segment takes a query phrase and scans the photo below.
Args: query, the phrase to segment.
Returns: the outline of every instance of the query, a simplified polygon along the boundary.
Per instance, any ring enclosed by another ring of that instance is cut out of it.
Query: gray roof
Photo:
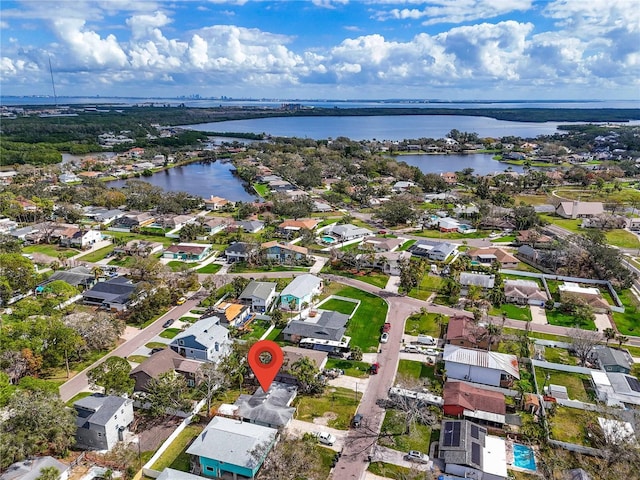
[[[97,298],[109,302],[115,302],[123,304],[129,299],[136,289],[136,284],[131,283],[131,281],[124,277],[116,277],[103,282],[99,282],[89,290],[83,293],[84,298]]]
[[[254,247],[248,243],[244,242],[237,242],[233,244],[226,248],[225,253],[228,252],[236,253],[241,254],[249,253]]]
[[[313,321],[308,321],[295,320],[290,322],[285,328],[282,333],[286,335],[298,335],[304,337],[314,338],[333,341],[341,341],[346,329],[346,324],[349,318],[348,315],[333,311],[323,311],[319,317]]]
[[[311,274],[305,274],[297,276],[281,293],[281,296],[285,296],[290,295],[297,298],[302,298],[314,289],[318,287],[322,281],[322,279]]]
[[[242,299],[246,299],[257,298],[265,300],[275,291],[277,285],[276,283],[255,281],[251,281],[243,291],[239,298]]]
[[[470,286],[472,285],[490,289],[494,287],[495,281],[495,276],[478,273],[466,272],[462,272],[460,275],[460,284],[464,286]]]
[[[65,271],[59,270],[54,272],[42,285],[59,280],[63,281],[73,286],[86,285],[90,284],[95,280],[95,276],[91,273],[89,269],[83,266],[78,266]]]
[[[255,220],[253,221],[240,221],[236,222],[236,225],[241,228],[248,232],[253,232],[251,231],[262,229],[264,226],[264,222]]]
[[[157,480],[202,480],[203,477],[198,476],[190,473],[177,470],[169,468],[165,468],[157,478]]]
[[[440,253],[444,254],[446,256],[450,255],[457,247],[457,245],[444,242],[446,243],[440,243],[433,247],[429,253],[429,254]]]
[[[203,431],[193,442],[185,452],[188,454],[220,461],[228,464],[250,468],[255,468],[259,463],[252,453],[258,447],[266,443],[271,445],[274,441],[277,433],[276,429],[222,417],[214,417]]]
[[[603,367],[607,365],[615,365],[623,367],[628,370],[631,368],[632,360],[624,350],[622,350],[604,346],[599,346],[594,348],[593,353],[597,356],[600,363]]]
[[[219,324],[221,320],[217,317],[213,316],[198,321],[172,339],[171,345],[178,345],[178,340],[187,338],[188,337],[193,337],[196,342],[208,348],[216,342],[218,342],[221,346],[221,351],[223,350],[222,345],[229,343],[228,336],[228,330]]]
[[[341,225],[334,225],[329,232],[337,235],[344,236],[370,235],[374,233],[370,230],[350,224],[345,224]]]
[[[535,249],[528,245],[523,245],[518,248],[518,254],[528,257],[533,258],[536,256],[537,252]]]
[[[95,394],[81,399],[74,403],[74,407],[78,412],[78,416],[76,419],[76,425],[81,428],[88,428],[89,424],[101,425],[104,426],[129,400],[125,398],[111,395],[107,396],[100,394]]]
[[[449,464],[466,465],[483,471],[482,454],[482,450],[484,446],[484,439],[487,434],[486,428],[480,426],[472,423],[466,420],[444,420],[441,429],[439,445],[439,457]],[[473,449],[479,449],[480,455],[474,458]],[[475,448],[473,444],[479,445]]]
[[[254,423],[267,424],[278,427],[287,425],[294,415],[296,409],[289,406],[297,394],[297,387],[295,386],[278,382],[273,382],[266,394],[261,387],[252,395],[240,395],[235,404],[238,408],[237,414],[241,417]]]
[[[44,468],[52,467],[57,468],[60,473],[61,474],[69,469],[68,465],[61,462],[50,456],[45,456],[43,457],[38,457],[14,463],[0,476],[0,480],[34,480],[41,475],[40,470]]]
[[[581,468],[577,468],[579,469],[574,469],[567,471],[565,476],[566,480],[591,480],[591,478],[587,472]]]

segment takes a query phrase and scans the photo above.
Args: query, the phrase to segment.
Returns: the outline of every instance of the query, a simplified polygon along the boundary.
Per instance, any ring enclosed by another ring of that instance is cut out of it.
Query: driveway
[[[548,323],[545,310],[543,307],[531,305],[530,309],[532,319],[530,323],[542,325],[547,325]]]
[[[595,325],[598,331],[602,332],[606,329],[608,328],[612,328],[612,325],[608,314],[596,313],[595,316]]]
[[[371,377],[363,378],[354,377],[346,375],[341,375],[341,376],[328,380],[327,385],[335,387],[340,387],[349,389],[360,392],[365,392],[369,384],[369,381]]]
[[[407,452],[398,451],[390,448],[377,445],[374,449],[373,457],[373,461],[377,461],[401,466],[407,468],[413,468],[422,471],[426,471],[430,469],[433,464],[431,462],[424,464],[408,461],[403,458]]]
[[[340,451],[344,448],[345,440],[348,432],[332,428],[325,426],[293,419],[286,428],[288,433],[295,437],[300,437],[304,435],[304,433],[321,432],[325,432],[330,433],[336,437],[336,441],[333,446],[323,445],[336,451]]]

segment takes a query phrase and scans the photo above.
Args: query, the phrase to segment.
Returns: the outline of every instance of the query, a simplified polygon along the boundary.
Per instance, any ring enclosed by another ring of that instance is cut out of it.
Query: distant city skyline
[[[3,96],[53,95],[48,62],[50,58],[58,96],[122,97],[276,99],[436,99],[445,101],[500,100],[640,100],[640,11],[635,0],[324,0],[300,1],[238,0],[175,0],[171,1],[77,0],[71,1],[3,0],[0,10],[0,87]]]

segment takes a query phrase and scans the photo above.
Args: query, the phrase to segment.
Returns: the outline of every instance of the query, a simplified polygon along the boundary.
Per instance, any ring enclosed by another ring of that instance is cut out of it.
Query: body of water
[[[446,155],[439,154],[433,155],[404,155],[392,157],[399,162],[404,162],[409,165],[418,167],[424,173],[437,173],[461,171],[466,168],[473,168],[475,174],[484,175],[491,174],[509,169],[520,173],[524,172],[524,167],[517,165],[511,165],[493,160],[493,154],[474,154],[456,155],[452,154]]]
[[[189,125],[183,127],[200,131],[221,132],[263,133],[279,137],[289,137],[310,138],[318,140],[342,136],[355,140],[382,140],[399,141],[407,139],[432,138],[443,138],[453,129],[476,133],[481,137],[500,138],[506,136],[517,136],[523,138],[534,138],[538,136],[559,133],[557,129],[559,125],[573,124],[575,122],[551,122],[537,123],[506,121],[485,117],[449,115],[425,116],[419,115],[393,116],[278,117],[227,121]],[[636,125],[640,122],[629,122]]]
[[[257,196],[247,192],[242,181],[230,172],[234,168],[231,163],[211,162],[197,162],[169,169],[156,173],[149,177],[141,177],[142,180],[162,188],[166,191],[181,191],[206,198],[217,196],[233,201],[242,201],[249,202],[257,200]],[[127,180],[117,180],[109,183],[109,187],[124,187]]]

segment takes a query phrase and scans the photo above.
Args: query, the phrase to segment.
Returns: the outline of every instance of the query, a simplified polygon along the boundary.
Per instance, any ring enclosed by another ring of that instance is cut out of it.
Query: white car
[[[387,343],[389,339],[389,334],[386,332],[385,332],[381,335],[380,339],[380,343]]]
[[[317,438],[320,443],[330,446],[333,446],[336,440],[336,437],[330,433],[326,432],[314,432],[313,435]]]
[[[412,450],[406,454],[404,458],[409,461],[420,463],[428,463],[429,461],[429,456],[418,451]]]
[[[436,350],[431,348],[428,348],[424,350],[424,354],[434,356],[436,356],[440,353]]]

